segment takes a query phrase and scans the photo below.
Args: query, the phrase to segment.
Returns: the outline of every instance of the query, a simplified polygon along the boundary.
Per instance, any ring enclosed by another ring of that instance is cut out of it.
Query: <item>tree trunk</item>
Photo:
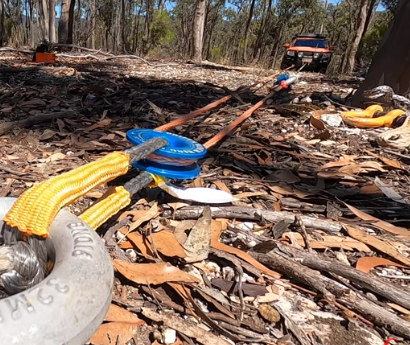
[[[32,47],[34,47],[35,43],[35,36],[34,13],[34,1],[29,1],[29,43],[30,41],[29,45]]]
[[[123,46],[121,36],[122,27],[121,22],[122,9],[118,7],[118,11],[115,11],[115,25],[116,29],[115,30],[115,35],[113,35],[113,46],[116,46],[115,53],[122,52],[123,52]]]
[[[126,17],[125,0],[121,0],[121,35],[122,45],[122,49],[124,52],[128,52],[129,51],[128,42],[126,31],[127,27],[126,22]]]
[[[260,27],[258,31],[257,37],[253,50],[253,59],[252,63],[254,64],[258,62],[261,56],[262,51],[264,44],[268,31],[268,27],[270,23],[271,12],[272,2],[274,0],[267,0],[267,9],[266,6],[266,0],[263,5],[262,15],[262,19]]]
[[[55,0],[49,0],[49,38],[51,43],[55,43],[56,41],[56,34],[55,23],[56,25],[55,7],[56,5]]]
[[[49,4],[47,0],[42,0],[38,3],[40,3],[41,9],[40,8],[41,12],[40,18],[43,36],[43,40],[49,41],[50,40],[49,31],[49,26],[50,28],[49,21],[49,9],[48,4]]]
[[[252,0],[251,4],[247,21],[245,29],[244,38],[243,58],[244,63],[248,62],[247,61],[247,51],[248,41],[247,43],[249,36],[250,26],[253,16],[253,14],[255,6],[255,0]]]
[[[0,0],[1,9],[0,26],[0,46],[2,47],[4,43],[5,35],[5,29],[4,20],[5,22],[4,0]]]
[[[68,39],[69,17],[70,3],[75,0],[62,0],[61,7],[61,12],[59,21],[58,26],[58,43],[65,44],[67,43]]]
[[[368,15],[370,0],[361,0],[360,8],[359,13],[357,19],[355,35],[347,58],[347,65],[346,72],[350,73],[354,70],[355,64],[356,59],[355,59],[359,46],[361,39],[363,35],[366,23],[366,19]]]
[[[364,28],[361,39],[359,44],[358,51],[356,54],[355,59],[357,63],[361,66],[361,58],[360,53],[362,49],[363,45],[363,40],[362,40],[368,29],[372,18],[376,9],[376,1],[378,0],[371,0],[369,4],[369,7],[367,11],[367,14],[365,23]]]
[[[73,44],[74,40],[73,38],[74,34],[74,14],[75,4],[75,0],[66,0],[70,3],[69,7],[68,20],[68,33],[67,44]]]
[[[271,56],[273,56],[272,61],[271,68],[274,69],[276,65],[277,61],[277,58],[280,44],[282,40],[282,36],[284,29],[284,23],[280,24],[280,28],[279,28],[277,37],[272,48]]]
[[[195,61],[202,61],[203,40],[205,20],[206,6],[206,0],[197,0],[193,23],[192,48],[193,46],[192,54],[191,58]]]
[[[153,6],[154,8],[153,0],[145,0],[146,4],[145,33],[143,43],[143,53],[145,56],[149,52],[151,44],[151,26],[153,18]]]
[[[134,32],[133,36],[135,41],[133,48],[133,52],[138,53],[139,40],[140,34],[139,35],[140,29],[140,22],[142,7],[142,1],[141,1],[138,9],[136,21],[134,29],[135,29]]]
[[[410,31],[408,28],[408,21],[410,17],[410,1],[406,0],[399,0],[398,7],[393,21],[389,29],[386,33],[372,61],[369,71],[365,80],[355,94],[352,100],[353,106],[360,106],[363,101],[362,94],[363,90],[368,90],[381,85],[387,85],[393,88],[395,93],[403,95],[407,95],[410,90]]]
[[[94,49],[95,49],[95,41],[96,35],[95,31],[96,27],[96,0],[91,0],[90,4],[91,14],[91,48]]]

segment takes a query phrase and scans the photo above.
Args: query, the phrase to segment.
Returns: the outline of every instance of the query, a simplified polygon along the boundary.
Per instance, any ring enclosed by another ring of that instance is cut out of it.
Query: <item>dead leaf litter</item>
[[[193,181],[173,182],[186,187],[203,187],[228,192],[236,199],[230,203],[205,205],[176,198],[159,188],[146,188],[133,198],[131,205],[98,229],[113,260],[116,276],[112,303],[104,322],[92,338],[89,344],[342,344],[381,344],[392,336],[403,344],[410,344],[410,281],[409,156],[407,151],[390,145],[380,145],[380,139],[388,129],[359,129],[345,125],[339,117],[344,98],[361,83],[355,78],[331,79],[319,74],[300,72],[298,82],[290,93],[269,100],[220,145],[212,148],[201,162],[201,175]],[[7,53],[0,59],[0,191],[1,197],[16,197],[36,183],[127,147],[126,132],[133,128],[155,128],[228,95],[231,99],[186,124],[177,127],[172,131],[203,143],[269,93],[273,82],[251,92],[239,93],[240,89],[277,72],[182,62],[158,62],[149,64],[136,60],[97,61],[90,59],[59,58],[59,66],[27,66],[24,54]],[[92,191],[69,207],[77,215],[104,194],[107,185]],[[121,185],[139,172],[133,170],[111,184]]]

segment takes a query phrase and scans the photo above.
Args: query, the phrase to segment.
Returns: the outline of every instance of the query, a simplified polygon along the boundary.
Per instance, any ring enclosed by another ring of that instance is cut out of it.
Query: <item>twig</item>
[[[13,178],[9,178],[8,177],[6,186],[1,190],[0,191],[0,197],[6,197],[10,192],[12,184],[17,180]]]
[[[151,290],[144,286],[139,287],[146,293],[150,295],[158,301],[159,301],[166,306],[171,308],[185,315],[189,315],[193,316],[194,314],[188,309],[177,303],[172,301],[167,295],[165,299],[164,296],[160,294],[155,290]],[[237,320],[231,318],[221,313],[212,312],[208,312],[207,315],[210,319],[214,320],[223,321],[227,323],[231,324],[235,326],[245,326],[259,333],[263,333],[263,334],[267,333],[266,329],[261,329],[257,327],[257,325],[252,322],[241,322]]]
[[[237,219],[259,221],[264,221],[268,223],[276,223],[282,220],[289,223],[295,223],[295,214],[290,212],[284,212],[264,210],[248,207],[228,206],[226,207],[211,207],[211,213],[213,218],[218,218]],[[301,219],[306,227],[318,229],[330,233],[339,233],[342,228],[341,224],[334,221],[301,215]],[[177,210],[175,213],[175,219],[179,220],[188,219],[198,219],[202,214],[204,207],[200,206],[188,206]]]
[[[272,344],[277,344],[273,340],[266,337],[260,336],[259,334],[255,334],[255,332],[250,331],[242,327],[235,326],[228,323],[226,323],[222,321],[219,322],[219,323],[221,327],[228,330],[236,333],[237,334],[247,337],[246,341],[249,342],[255,343]]]
[[[148,241],[150,244],[151,248],[155,255],[157,260],[159,261],[163,261],[157,250],[155,243],[152,237],[152,227],[150,224],[148,227],[148,231],[147,238],[148,236]]]
[[[344,107],[350,109],[356,109],[356,107],[350,106],[336,102],[337,101],[334,101],[325,95],[323,95],[326,100],[335,105],[337,105],[341,107]]]
[[[28,174],[25,172],[21,172],[4,166],[0,166],[0,170],[17,176],[24,176]]]
[[[300,215],[296,215],[295,217],[300,227],[302,232],[301,234],[304,240],[306,248],[307,248],[310,253],[312,253],[312,250],[309,239],[308,240],[308,235],[306,231],[306,228]]]
[[[130,219],[129,217],[125,217],[125,218],[121,220],[109,228],[106,232],[103,237],[104,240],[107,240],[111,238],[115,233],[117,231],[122,227],[126,225]]]
[[[341,309],[345,311],[353,314],[360,320],[366,324],[372,327],[375,325],[362,316],[356,313],[337,302],[335,302],[335,306],[336,306]]]
[[[242,283],[243,275],[244,273],[240,262],[235,256],[225,252],[212,248],[211,253],[225,260],[227,260],[231,262],[234,266],[237,273],[238,285],[238,293],[240,300],[240,321],[242,322],[244,315],[245,306],[242,287]]]
[[[410,160],[410,156],[409,155],[405,155],[400,153],[393,150],[384,149],[384,152],[387,153],[395,155],[404,159]]]

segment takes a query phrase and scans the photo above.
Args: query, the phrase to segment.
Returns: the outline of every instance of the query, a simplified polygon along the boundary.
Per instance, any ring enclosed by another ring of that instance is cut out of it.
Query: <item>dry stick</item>
[[[140,286],[141,290],[150,295],[155,299],[160,301],[166,306],[186,315],[194,316],[194,314],[187,308],[173,301],[167,296],[166,298],[155,290],[151,290],[146,286]],[[240,322],[239,320],[233,319],[221,313],[215,312],[207,312],[208,317],[213,320],[223,321],[238,327],[242,326],[246,326],[254,331],[263,334],[269,333],[265,328],[260,328],[255,324],[251,322]]]
[[[248,207],[231,206],[223,207],[211,207],[211,214],[213,218],[220,218],[235,219],[259,221],[264,221],[270,223],[276,223],[282,220],[290,224],[295,223],[296,218],[296,214],[290,212],[280,211],[274,211],[264,210]],[[334,221],[301,215],[301,219],[306,227],[325,231],[332,234],[339,233],[342,229],[342,225]],[[178,209],[175,213],[175,219],[179,220],[188,219],[197,219],[202,215],[204,207],[202,206],[189,206]]]
[[[89,48],[82,47],[77,45],[69,44],[54,43],[53,46],[56,47],[60,47],[75,48],[75,49],[87,51],[100,54],[103,55],[110,56],[114,56],[114,55],[103,51]]]
[[[229,261],[232,263],[236,271],[238,280],[238,293],[240,300],[240,314],[239,321],[243,321],[245,306],[243,293],[242,286],[242,282],[244,273],[242,268],[241,263],[235,256],[220,250],[215,249],[211,249],[211,253],[219,257]]]
[[[371,276],[345,264],[327,259],[321,256],[305,252],[289,246],[280,245],[280,250],[290,254],[304,265],[314,269],[333,273],[343,277],[370,291],[378,294],[400,305],[405,308],[410,309],[410,293],[403,289],[399,289],[391,283],[381,280],[380,278]]]
[[[0,52],[17,52],[31,54],[35,51],[29,50],[19,49],[8,47],[1,47],[0,50]]]
[[[354,310],[370,319],[374,323],[391,331],[400,336],[410,339],[410,322],[400,318],[398,316],[373,302],[370,301],[361,295],[352,291],[344,286],[322,275],[317,272],[290,259],[272,252],[269,255],[249,252],[251,256],[263,264],[286,275],[306,284],[316,290],[324,293],[327,300],[336,298],[336,301]],[[329,296],[330,292],[334,296]]]
[[[304,240],[306,248],[307,248],[309,252],[312,252],[312,250],[308,236],[305,225],[304,224],[302,220],[300,215],[296,215],[296,219],[301,229],[301,234]]]
[[[26,119],[22,120],[6,122],[0,124],[0,135],[4,134],[16,127],[24,128],[35,124],[48,121],[57,118],[64,118],[78,116],[78,113],[71,111],[62,111],[64,112],[59,112],[47,114],[43,114],[30,117]]]

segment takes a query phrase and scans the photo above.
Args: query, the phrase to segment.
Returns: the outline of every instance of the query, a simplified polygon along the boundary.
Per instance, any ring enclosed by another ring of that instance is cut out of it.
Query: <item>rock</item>
[[[174,344],[176,341],[176,331],[172,329],[168,328],[167,328],[163,330],[163,340],[164,344]]]
[[[321,116],[321,120],[330,126],[335,127],[339,127],[342,123],[343,121],[340,115],[336,114],[322,114]]]
[[[280,315],[276,309],[275,309],[271,306],[267,304],[261,304],[258,309],[262,317],[273,324],[277,323],[280,319]]]
[[[308,96],[305,97],[300,100],[301,103],[312,103],[312,99]]]

